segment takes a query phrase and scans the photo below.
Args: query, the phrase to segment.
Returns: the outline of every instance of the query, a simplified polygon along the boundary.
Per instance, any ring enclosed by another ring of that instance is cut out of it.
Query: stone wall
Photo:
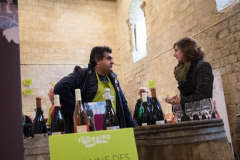
[[[46,116],[51,105],[47,98],[48,91],[52,84],[55,83],[65,76],[73,71],[75,65],[79,65],[83,67],[88,63],[91,49],[95,46],[102,45],[107,45],[113,49],[114,67],[114,71],[119,75],[119,79],[121,82],[121,74],[119,49],[117,40],[116,19],[116,3],[112,0],[105,1],[93,0],[56,0],[52,1],[46,0],[18,0],[19,5],[20,43],[21,69],[21,73],[22,79],[33,79],[33,85],[31,86],[33,90],[33,95],[22,95],[23,107],[23,112],[29,112],[34,114],[35,102],[36,95],[43,98],[43,109]],[[22,89],[29,88],[22,85]]]

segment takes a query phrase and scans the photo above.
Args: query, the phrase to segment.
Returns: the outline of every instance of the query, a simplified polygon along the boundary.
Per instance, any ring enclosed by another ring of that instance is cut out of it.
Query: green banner
[[[148,85],[149,89],[154,88],[155,88],[155,79],[151,79],[148,81]]]
[[[79,133],[59,135],[51,136],[49,137],[50,155],[51,160],[138,160],[138,158],[135,140],[132,127],[129,129],[122,129],[114,130],[100,131],[83,133]]]
[[[32,89],[24,89],[24,94],[27,95],[31,95],[32,93]]]
[[[32,79],[24,79],[24,85],[31,85],[32,83]]]

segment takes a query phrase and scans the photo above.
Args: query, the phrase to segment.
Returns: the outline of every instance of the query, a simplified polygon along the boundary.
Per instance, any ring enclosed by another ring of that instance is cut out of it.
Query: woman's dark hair
[[[198,44],[195,39],[194,39],[190,37],[185,37],[187,38],[183,38],[177,41],[173,46],[174,50],[175,48],[176,44],[178,48],[183,52],[184,56],[186,62],[192,61],[196,61],[200,59],[203,59],[205,55],[205,54],[202,48]]]
[[[90,57],[89,63],[90,63],[94,66],[92,67],[96,66],[96,58],[100,59],[101,61],[104,57],[104,52],[107,52],[112,53],[112,49],[106,46],[97,46],[93,48],[91,52]]]

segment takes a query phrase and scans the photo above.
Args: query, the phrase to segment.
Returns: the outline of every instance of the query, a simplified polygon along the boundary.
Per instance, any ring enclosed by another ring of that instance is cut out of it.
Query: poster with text
[[[231,143],[231,147],[232,147],[232,143],[230,129],[229,124],[227,111],[226,106],[222,83],[220,71],[219,69],[214,69],[216,70],[213,70],[214,79],[213,86],[213,96],[212,101],[213,99],[213,105],[215,112],[216,118],[222,118],[223,120],[224,126],[229,143]]]

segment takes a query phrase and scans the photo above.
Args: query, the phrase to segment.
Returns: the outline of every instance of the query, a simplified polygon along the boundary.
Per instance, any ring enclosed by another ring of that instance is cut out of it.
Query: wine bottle
[[[106,107],[105,120],[104,118],[105,123],[104,121],[106,127],[104,128],[107,130],[119,129],[119,124],[117,116],[114,111],[112,107],[111,97],[110,93],[110,89],[108,88],[106,88],[105,91]]]
[[[160,107],[157,102],[156,94],[156,90],[157,89],[153,88],[151,90],[152,97],[153,111],[152,117],[151,124],[162,124],[163,119],[164,121],[162,110],[160,110]]]
[[[143,111],[142,109],[142,126],[150,125],[150,120],[149,119],[150,117],[149,116],[150,112],[149,107],[147,101],[147,93],[142,93],[142,102],[143,100],[142,105],[143,109],[142,107]]]
[[[89,130],[89,128],[87,118],[85,107],[82,104],[80,90],[81,89],[75,89],[75,95],[76,101],[75,108],[73,116],[74,132],[75,133],[88,132]]]
[[[54,95],[54,112],[51,124],[52,135],[56,135],[65,134],[65,122],[61,112],[60,106],[59,95]]]
[[[41,109],[41,98],[37,97],[36,100],[36,116],[34,120],[34,126],[32,127],[34,127],[33,131],[34,129],[34,134],[43,134],[47,133],[46,124],[44,121],[44,118],[43,113]]]

